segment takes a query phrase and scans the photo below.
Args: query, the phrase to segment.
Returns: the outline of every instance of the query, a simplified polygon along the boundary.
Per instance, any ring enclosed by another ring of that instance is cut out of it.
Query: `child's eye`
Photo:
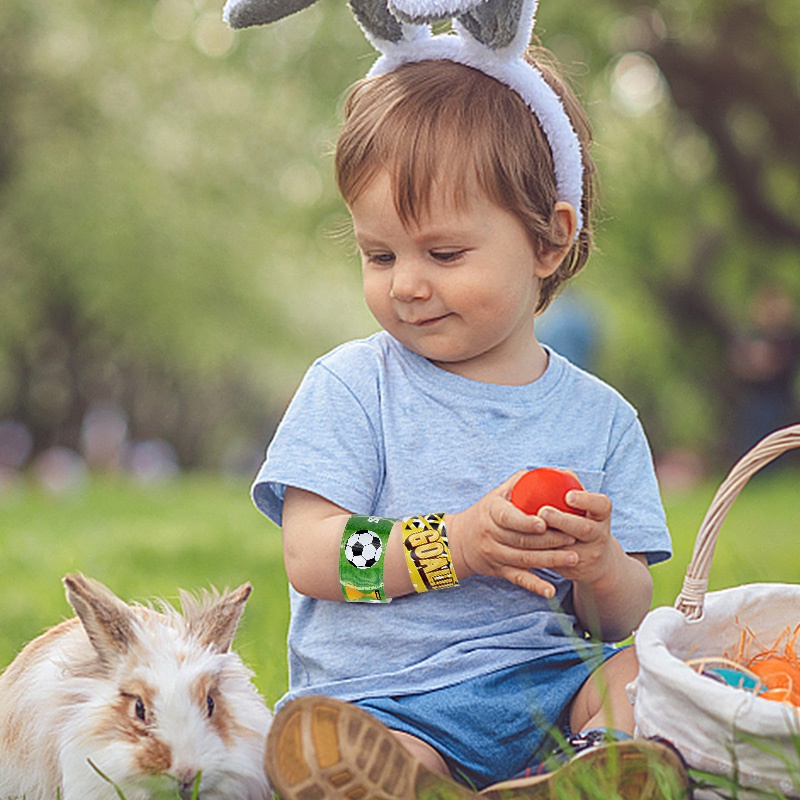
[[[395,257],[393,253],[385,253],[379,252],[377,253],[365,253],[364,256],[365,260],[369,263],[381,266],[389,266],[394,263]]]
[[[439,250],[431,251],[431,257],[435,260],[441,263],[451,263],[457,261],[460,257],[464,255],[465,251],[461,249],[457,249],[453,250]]]

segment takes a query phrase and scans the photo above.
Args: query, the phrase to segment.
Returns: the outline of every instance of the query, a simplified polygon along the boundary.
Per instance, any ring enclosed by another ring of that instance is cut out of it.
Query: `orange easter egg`
[[[749,669],[757,675],[768,689],[759,696],[763,698],[783,702],[789,702],[795,705],[800,705],[800,669],[785,659],[777,658],[766,658],[750,664]]]

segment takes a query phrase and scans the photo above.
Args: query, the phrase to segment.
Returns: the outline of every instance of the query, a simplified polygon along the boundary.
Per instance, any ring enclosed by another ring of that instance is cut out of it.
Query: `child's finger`
[[[595,523],[608,521],[611,513],[611,501],[604,495],[581,492],[575,492],[574,495],[581,495],[575,501],[576,513],[563,512],[551,507],[546,507],[540,510],[540,515],[547,526],[572,536],[581,541],[594,537]]]
[[[545,527],[541,532],[531,533],[509,530],[499,532],[497,541],[506,546],[516,551],[535,551],[552,550],[570,546],[576,543],[577,539],[572,534],[550,527]]]
[[[598,534],[598,522],[587,516],[562,512],[553,508],[546,508],[540,512],[548,527],[548,531],[556,531],[571,536],[578,542],[585,543],[594,540]]]
[[[574,550],[564,549],[555,549],[542,551],[528,551],[516,553],[513,563],[513,567],[524,567],[528,569],[550,569],[557,570],[574,567],[578,562],[578,555]]]
[[[577,511],[583,511],[590,517],[597,520],[602,520],[607,518],[611,515],[612,509],[612,504],[610,498],[604,494],[573,490],[568,492],[565,499],[568,504]]]
[[[512,583],[526,590],[539,595],[547,599],[554,597],[555,593],[555,587],[534,573],[527,570],[514,570],[510,569],[502,576]]]
[[[550,529],[572,537],[578,542],[586,542],[591,541],[597,537],[598,533],[597,521],[587,516],[566,513],[552,508],[542,509],[541,515]]]

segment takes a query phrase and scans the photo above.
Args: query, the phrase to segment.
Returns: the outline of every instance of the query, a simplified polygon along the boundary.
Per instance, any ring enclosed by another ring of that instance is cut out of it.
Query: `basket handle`
[[[731,506],[747,482],[755,473],[785,452],[800,447],[800,423],[773,432],[760,441],[735,464],[718,489],[698,532],[691,561],[685,575],[682,589],[675,602],[675,607],[690,620],[697,619],[702,615],[709,574],[719,531]]]

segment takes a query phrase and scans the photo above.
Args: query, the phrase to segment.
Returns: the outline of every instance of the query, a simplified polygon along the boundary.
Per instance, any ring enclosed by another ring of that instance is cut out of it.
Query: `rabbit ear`
[[[135,619],[130,607],[118,598],[101,583],[77,574],[69,574],[62,579],[66,589],[67,600],[76,612],[93,647],[103,663],[108,664],[128,653],[132,646],[137,640]]]
[[[248,582],[231,592],[220,597],[215,597],[212,602],[202,602],[183,591],[180,596],[183,614],[193,635],[197,637],[203,645],[221,653],[227,652],[231,646],[246,603],[252,591],[252,585]]]
[[[536,0],[388,0],[390,11],[402,21],[415,24],[430,23],[449,18],[456,17],[471,36],[481,44],[493,51],[499,51],[518,41],[519,45],[514,48],[513,56],[521,54],[529,43],[536,7]]]
[[[391,13],[406,22],[414,24],[430,23],[454,17],[471,9],[475,4],[475,0],[388,0],[388,5]]]
[[[420,25],[451,18],[466,11],[473,6],[474,0],[423,0],[388,0],[389,11],[397,18],[412,25]]]
[[[458,20],[474,39],[494,51],[502,50],[514,44],[513,56],[521,54],[529,43],[533,25],[536,3],[529,0],[486,0],[458,16]]]
[[[223,9],[223,20],[232,28],[244,28],[256,25],[266,24],[276,21],[306,8],[313,4],[317,0],[227,0]]]
[[[403,25],[390,11],[386,0],[350,0],[349,5],[356,19],[372,43],[380,50],[380,42],[399,43],[404,37]]]

